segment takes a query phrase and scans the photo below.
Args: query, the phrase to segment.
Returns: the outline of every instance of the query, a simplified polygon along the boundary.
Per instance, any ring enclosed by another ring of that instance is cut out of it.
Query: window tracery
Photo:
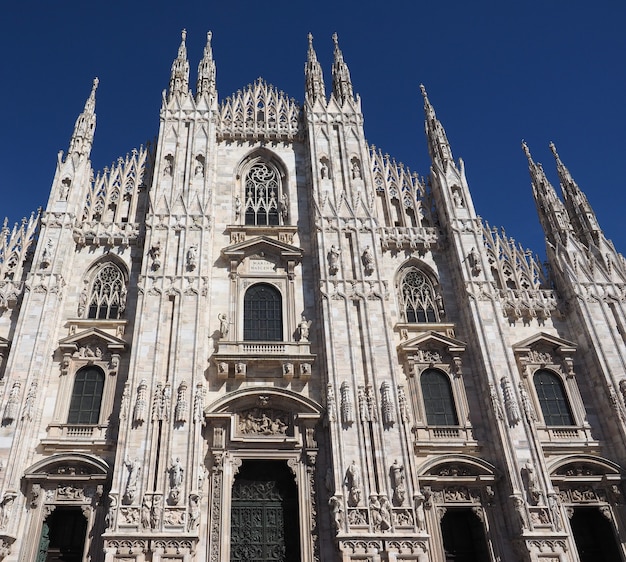
[[[282,200],[280,190],[280,174],[276,168],[259,159],[252,164],[246,172],[244,186],[245,210],[245,224],[256,226],[270,226],[279,225],[281,216],[286,217],[286,213],[280,213]]]
[[[95,273],[88,291],[84,291],[79,302],[79,315],[83,316],[86,307],[87,318],[92,319],[119,319],[125,309],[126,299],[126,285],[124,276],[119,267],[112,263],[108,262],[99,267]]]
[[[443,303],[441,295],[437,292],[432,282],[425,274],[415,267],[409,267],[403,275],[400,287],[400,294],[401,306],[405,321],[409,323],[422,323],[439,322],[443,314]]]

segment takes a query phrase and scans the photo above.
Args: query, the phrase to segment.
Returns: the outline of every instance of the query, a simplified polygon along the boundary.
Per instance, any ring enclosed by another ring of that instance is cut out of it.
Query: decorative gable
[[[62,370],[64,374],[68,372],[71,362],[74,361],[78,363],[77,368],[86,364],[97,364],[112,375],[116,374],[119,367],[120,355],[126,348],[127,344],[121,339],[111,335],[97,328],[91,328],[71,335],[59,341],[59,347],[63,353]]]
[[[429,331],[399,345],[398,350],[399,356],[409,363],[412,372],[418,372],[426,368],[438,367],[456,374],[461,374],[462,361],[461,357],[466,348],[466,344],[459,340],[433,331]]]
[[[246,260],[249,273],[274,273],[278,267],[283,268],[289,276],[293,275],[295,266],[301,261],[303,250],[297,247],[266,236],[260,236],[228,246],[221,252],[230,262],[231,274],[236,274],[239,266]]]
[[[558,372],[563,372],[567,375],[573,375],[573,356],[576,350],[576,344],[558,337],[541,332],[512,346],[518,363],[525,376],[537,368],[549,368]]]

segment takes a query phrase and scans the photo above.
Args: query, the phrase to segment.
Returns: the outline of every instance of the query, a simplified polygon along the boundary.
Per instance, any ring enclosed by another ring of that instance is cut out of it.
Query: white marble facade
[[[426,181],[366,142],[361,107],[336,37],[330,96],[309,37],[303,105],[260,79],[227,99],[218,97],[210,33],[192,93],[184,32],[162,108],[157,143],[134,151],[109,170],[94,174],[89,159],[94,135],[96,80],[65,154],[60,154],[46,210],[0,235],[0,561],[59,560],[59,548],[74,548],[74,559],[112,562],[176,560],[431,561],[459,560],[563,562],[625,556],[619,538],[626,525],[621,477],[626,463],[626,264],[601,230],[586,199],[554,150],[563,196],[559,197],[526,147],[533,191],[548,244],[549,273],[536,257],[478,218],[461,161],[454,161],[444,130],[423,90],[431,168]],[[257,536],[244,534],[235,514],[248,479],[256,483],[265,467],[293,492],[291,517],[298,522],[272,553],[254,554]],[[72,524],[78,543],[59,546],[58,530]],[[585,526],[603,540],[585,543]]]

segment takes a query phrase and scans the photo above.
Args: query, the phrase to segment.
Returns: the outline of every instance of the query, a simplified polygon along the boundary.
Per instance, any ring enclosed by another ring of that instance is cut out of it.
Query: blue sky
[[[626,2],[587,2],[579,0],[472,1],[424,2],[389,0],[385,2],[326,0],[316,2],[231,0],[227,2],[160,1],[23,1],[4,4],[0,24],[0,170],[1,215],[13,223],[47,201],[58,150],[66,150],[76,117],[81,110],[95,76],[99,77],[96,138],[92,154],[93,169],[99,170],[158,133],[161,92],[168,85],[170,66],[180,41],[180,30],[186,27],[192,84],[208,30],[212,30],[219,97],[223,98],[260,76],[302,101],[307,38],[310,30],[329,87],[332,58],[332,33],[336,31],[357,93],[361,94],[367,139],[421,175],[428,174],[429,162],[423,130],[423,109],[418,85],[423,83],[448,135],[455,158],[463,157],[475,204],[480,216],[533,250],[543,254],[543,240],[533,203],[526,162],[519,143],[525,138],[536,160],[542,162],[551,181],[558,183],[548,143],[554,141],[562,159],[592,203],[606,234],[626,254],[626,235],[622,227],[626,198],[624,177],[626,62]]]

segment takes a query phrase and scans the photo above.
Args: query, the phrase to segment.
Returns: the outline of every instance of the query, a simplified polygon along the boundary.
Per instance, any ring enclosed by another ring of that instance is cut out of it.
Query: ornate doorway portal
[[[234,481],[232,492],[231,521],[231,562],[300,562],[297,491],[293,475],[284,461],[245,460]]]

